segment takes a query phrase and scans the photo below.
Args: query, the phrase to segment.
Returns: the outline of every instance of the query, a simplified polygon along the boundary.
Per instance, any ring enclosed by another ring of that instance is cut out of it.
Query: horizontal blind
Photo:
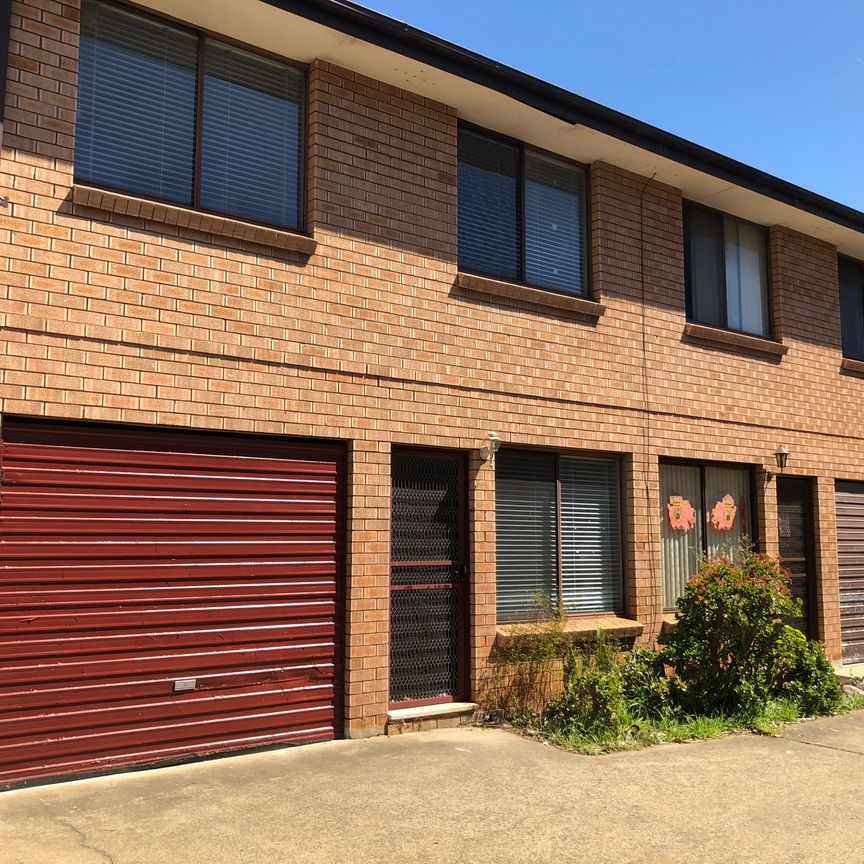
[[[660,468],[661,510],[661,552],[664,608],[671,609],[676,607],[687,583],[697,570],[699,556],[703,547],[704,514],[702,504],[701,469],[696,465],[662,464]],[[669,520],[668,503],[672,496],[679,496],[689,502],[695,512],[695,525],[687,530],[672,528]]]
[[[564,605],[570,613],[621,611],[623,605],[619,465],[613,460],[561,457],[560,462],[561,502],[562,585]]]
[[[302,72],[286,64],[208,39],[205,48],[205,68],[202,157],[201,202],[205,208],[253,220],[297,228],[301,220],[301,155],[305,77]]]
[[[509,280],[517,280],[520,274],[519,229],[518,221],[519,153],[517,146],[461,128],[458,134],[458,261],[460,269]]]
[[[580,167],[529,151],[525,157],[524,229],[525,233],[525,281],[533,285],[575,294],[586,294],[585,264],[585,172]]]
[[[536,608],[538,599],[555,600],[557,592],[557,546],[555,458],[552,454],[503,451],[496,456],[496,540],[497,616],[501,622],[528,618]]]
[[[184,204],[192,202],[195,137],[197,36],[173,25],[112,4],[88,0],[82,4],[75,156],[76,179],[136,194]]]

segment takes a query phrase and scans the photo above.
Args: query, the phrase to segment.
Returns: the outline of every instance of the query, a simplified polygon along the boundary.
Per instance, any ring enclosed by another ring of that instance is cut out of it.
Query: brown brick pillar
[[[835,485],[833,477],[818,477],[815,484],[814,497],[814,516],[815,536],[814,548],[815,566],[813,575],[816,606],[816,635],[824,644],[829,659],[838,661],[841,657],[840,611],[839,596],[839,572],[837,546]]]
[[[390,486],[391,460],[389,443],[378,441],[354,441],[351,448],[348,473],[348,508],[345,610],[345,736],[353,738],[382,734],[386,726],[389,697],[389,562],[390,540]]]
[[[765,470],[757,468],[755,480],[756,500],[756,525],[759,542],[756,549],[774,557],[779,556],[779,545],[777,499],[777,480],[775,476],[766,482]]]
[[[471,698],[475,700],[480,697],[489,655],[494,644],[496,624],[495,534],[495,475],[491,464],[482,460],[477,449],[470,451],[469,466],[469,601],[470,631],[470,686]]]
[[[644,624],[643,641],[653,641],[659,632],[662,621],[662,589],[659,510],[657,504],[660,496],[659,465],[656,456],[647,457],[637,453],[624,461],[623,507],[625,539],[624,558],[626,614]]]

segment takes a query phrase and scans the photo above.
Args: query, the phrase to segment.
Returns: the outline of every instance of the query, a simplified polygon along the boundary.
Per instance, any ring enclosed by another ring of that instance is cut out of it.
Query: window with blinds
[[[586,264],[586,174],[584,168],[566,160],[535,152],[518,143],[472,129],[460,126],[458,144],[458,264],[463,271],[578,295],[587,295]]]
[[[664,609],[674,609],[687,583],[697,571],[700,555],[717,556],[732,553],[745,536],[752,537],[753,521],[751,502],[751,469],[730,466],[674,463],[665,463],[660,465],[661,513],[661,561]],[[680,499],[693,508],[693,524],[686,527],[680,519],[674,525],[669,504]],[[730,499],[736,509],[731,524],[719,518],[716,527],[714,519],[715,508],[719,507],[718,516],[724,512],[724,501]]]
[[[619,611],[623,606],[622,585],[623,579],[619,465],[617,461],[504,449],[496,458],[496,546],[497,614],[500,621],[526,620],[546,603],[561,604],[569,614]]]
[[[711,210],[688,203],[684,211],[688,316],[695,322],[755,335],[768,335],[770,331],[768,297],[767,233],[764,228]]]
[[[198,40],[195,34],[154,18],[111,4],[86,0],[82,6],[79,62],[78,103],[75,150],[75,174],[79,180],[175,203],[192,203],[195,138],[196,80]]]
[[[305,74],[289,64],[255,54],[153,16],[102,0],[83,0],[81,12],[80,66],[75,156],[75,179],[116,190],[272,225],[298,229],[302,223],[302,144]]]
[[[838,276],[840,295],[840,305],[842,348],[844,357],[857,360],[864,360],[864,263],[842,257],[838,261]]]

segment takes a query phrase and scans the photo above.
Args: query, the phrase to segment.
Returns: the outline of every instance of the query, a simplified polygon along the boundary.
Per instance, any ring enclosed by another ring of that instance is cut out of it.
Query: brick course
[[[346,724],[351,735],[381,731],[387,710],[389,503],[389,455],[392,444],[421,444],[470,450],[471,679],[476,688],[494,639],[494,474],[476,453],[489,430],[509,444],[599,451],[623,457],[627,612],[645,623],[648,640],[659,631],[662,611],[659,562],[659,457],[681,457],[772,466],[774,449],[783,442],[791,451],[788,473],[817,477],[819,633],[832,657],[839,657],[836,533],[833,514],[833,477],[864,480],[862,380],[842,373],[835,249],[780,226],[769,232],[775,333],[790,350],[781,358],[686,340],[681,195],[678,190],[603,162],[590,166],[590,235],[592,298],[606,307],[599,319],[519,302],[519,298],[467,296],[456,289],[456,111],[322,61],[309,69],[308,228],[317,245],[310,256],[241,229],[196,219],[160,221],[158,207],[128,212],[72,191],[78,3],[15,0],[0,183],[12,202],[0,225],[6,276],[0,292],[0,413],[335,438],[351,442],[346,641]],[[764,549],[776,551],[776,494],[759,476],[757,507]]]

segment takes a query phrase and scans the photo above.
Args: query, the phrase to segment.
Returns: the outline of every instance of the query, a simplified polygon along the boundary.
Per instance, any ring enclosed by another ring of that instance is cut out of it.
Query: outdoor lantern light
[[[495,455],[500,448],[502,442],[498,435],[493,432],[489,432],[487,440],[480,449],[481,458],[485,461],[490,461],[491,466],[494,470],[495,464]]]
[[[775,455],[776,463],[781,473],[786,467],[789,454],[789,449],[784,445],[782,445],[776,450]]]

